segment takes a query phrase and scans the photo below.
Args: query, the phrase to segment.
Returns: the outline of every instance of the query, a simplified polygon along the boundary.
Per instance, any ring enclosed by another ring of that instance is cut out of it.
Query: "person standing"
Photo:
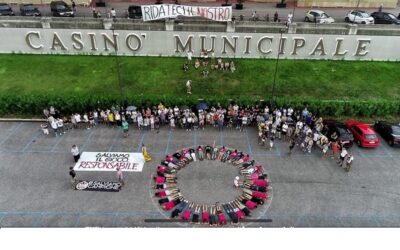
[[[277,22],[279,18],[277,10],[274,14],[274,22]]]
[[[78,147],[79,146],[73,145],[71,149],[71,152],[74,158],[74,161],[77,162],[78,162],[78,161],[80,158],[80,153]]]
[[[338,143],[339,142],[335,141],[331,144],[332,154],[331,158],[334,159],[338,150]]]
[[[122,169],[119,167],[116,168],[117,172],[116,174],[118,179],[118,180],[121,184],[121,189],[124,185],[124,182]]]
[[[76,180],[76,173],[71,165],[70,169],[69,174],[71,178],[71,188],[73,189],[75,188]]]
[[[113,7],[110,12],[112,18],[115,19],[116,17],[116,11]]]
[[[348,153],[347,152],[346,148],[342,145],[341,147],[342,149],[340,155],[339,161],[337,162],[339,166],[342,166],[345,159]]]
[[[123,135],[125,138],[129,136],[128,129],[129,131],[129,125],[125,118],[122,119],[122,125],[121,123],[122,127],[121,125],[123,131]]]
[[[191,51],[190,50],[187,54],[187,56],[188,64],[191,65],[192,63],[192,57],[193,55]]]
[[[75,16],[76,13],[76,5],[75,1],[72,0],[72,9]]]
[[[292,23],[292,21],[293,15],[291,11],[288,15],[287,19],[287,23],[288,25]]]
[[[192,86],[192,82],[193,81],[189,80],[186,82],[187,94],[192,94],[191,91]]]
[[[289,151],[288,155],[290,156],[295,145],[295,140],[292,138],[290,141],[289,147]]]
[[[147,152],[147,149],[145,145],[143,143],[141,149],[141,150],[145,160],[145,162],[151,161],[152,159]]]
[[[350,171],[351,165],[354,159],[353,155],[351,154],[349,154],[346,160],[346,164],[345,171],[348,172]]]

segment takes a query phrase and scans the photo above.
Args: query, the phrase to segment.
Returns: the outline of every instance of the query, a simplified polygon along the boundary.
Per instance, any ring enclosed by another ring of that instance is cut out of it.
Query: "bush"
[[[62,96],[37,94],[27,95],[21,95],[15,94],[0,94],[0,116],[40,116],[44,107],[53,106],[57,108],[64,114],[70,114],[74,112],[80,112],[97,108],[105,109],[109,108],[113,105],[122,105],[122,98],[118,95],[93,95],[89,96],[85,95],[66,95]],[[310,111],[318,116],[331,116],[335,117],[348,116],[369,117],[373,115],[383,117],[397,116],[400,115],[400,99],[363,101],[357,100],[329,100],[309,99],[278,97],[275,101],[275,107],[290,107],[300,110],[307,106]],[[249,96],[240,96],[235,99],[231,99],[221,96],[213,96],[205,98],[201,96],[187,96],[173,97],[165,95],[128,95],[124,97],[126,105],[134,105],[138,107],[144,107],[157,105],[161,102],[168,107],[172,107],[176,105],[179,107],[185,105],[194,108],[199,99],[203,99],[210,107],[219,105],[226,106],[232,103],[236,103],[241,106],[261,104],[262,106],[270,104],[268,99],[261,103],[259,99]]]

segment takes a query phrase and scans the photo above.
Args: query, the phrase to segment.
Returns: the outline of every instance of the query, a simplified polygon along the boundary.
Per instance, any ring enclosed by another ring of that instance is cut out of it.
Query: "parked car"
[[[390,13],[384,12],[373,12],[371,15],[374,19],[375,20],[375,24],[400,24],[400,20],[394,15]]]
[[[324,12],[325,11],[317,10],[309,10],[306,14],[305,19],[303,19],[307,22],[326,23],[333,23],[335,20]]]
[[[12,9],[9,4],[4,3],[0,3],[0,16],[13,16],[15,15],[13,11],[12,10]]]
[[[41,16],[41,12],[32,4],[21,4],[20,7],[20,12],[21,16]]]
[[[379,133],[387,143],[391,146],[400,146],[400,125],[397,125],[383,121],[379,121],[375,122],[374,127],[375,131]]]
[[[60,17],[74,17],[74,13],[71,8],[71,7],[66,4],[65,2],[61,1],[52,1],[50,4],[51,11],[53,15],[53,16]]]
[[[142,18],[142,14],[141,7],[142,6],[132,5],[128,7],[128,17],[132,19],[140,19]]]
[[[349,12],[348,12],[346,16],[345,17],[345,22],[349,22],[361,24],[374,24],[374,18],[370,16],[367,12],[359,10],[353,10]]]
[[[358,121],[349,121],[345,123],[346,127],[352,132],[354,137],[354,141],[356,142],[359,147],[375,147],[379,146],[379,140],[374,130],[367,125]]]
[[[353,135],[349,129],[342,123],[338,122],[334,120],[324,120],[324,128],[322,132],[325,136],[327,136],[330,141],[334,141],[335,135],[337,136],[337,139],[340,144],[344,145],[344,147],[349,148],[353,145],[354,139]]]

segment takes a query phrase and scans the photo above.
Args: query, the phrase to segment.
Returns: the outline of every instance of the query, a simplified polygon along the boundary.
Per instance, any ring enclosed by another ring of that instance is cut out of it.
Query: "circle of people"
[[[179,218],[186,222],[208,224],[212,226],[225,225],[229,221],[233,224],[237,224],[247,216],[251,216],[251,211],[264,203],[268,196],[269,185],[267,179],[267,174],[264,174],[261,164],[256,164],[255,160],[251,160],[249,155],[234,149],[225,148],[224,146],[218,147],[207,145],[205,146],[199,146],[195,149],[193,148],[183,149],[171,155],[167,155],[157,168],[156,174],[153,178],[155,185],[155,196],[159,198],[158,202],[164,211],[171,211],[171,218],[181,217]],[[200,204],[191,202],[181,195],[180,190],[177,184],[177,172],[183,168],[187,167],[189,163],[200,160],[218,160],[224,163],[230,163],[237,168],[244,181],[240,181],[240,177],[236,176],[234,180],[234,188],[242,188],[242,194],[229,202],[223,203],[217,202],[214,204]]]

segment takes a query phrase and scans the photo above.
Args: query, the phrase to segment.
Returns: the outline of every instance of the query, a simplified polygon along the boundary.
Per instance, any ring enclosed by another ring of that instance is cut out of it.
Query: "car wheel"
[[[347,16],[345,19],[345,22],[350,22],[349,18]]]
[[[305,19],[305,22],[310,22],[309,18],[307,17],[305,17],[304,21]]]
[[[366,24],[366,22],[364,21],[362,21],[361,24]]]
[[[393,141],[391,140],[388,141],[389,146],[393,147]]]
[[[360,140],[356,140],[358,141],[356,142],[359,147],[361,147],[361,143]]]

